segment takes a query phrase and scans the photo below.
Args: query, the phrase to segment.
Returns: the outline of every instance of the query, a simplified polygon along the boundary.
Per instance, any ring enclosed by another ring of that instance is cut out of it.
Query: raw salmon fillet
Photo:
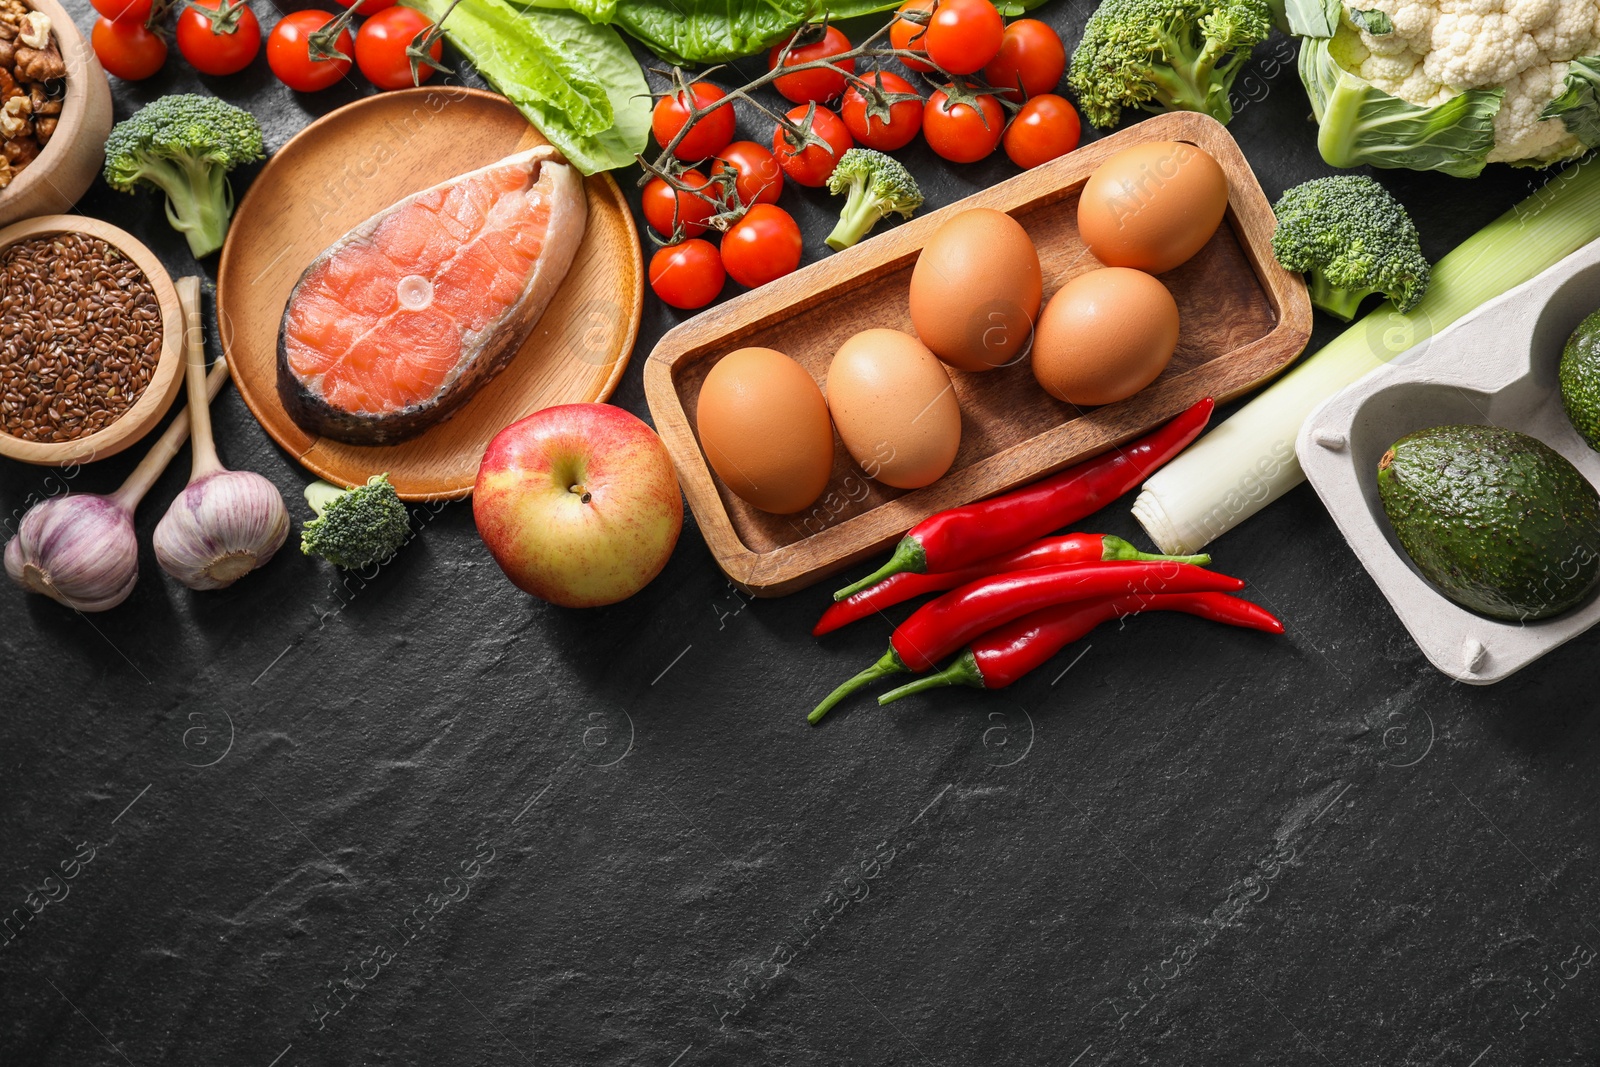
[[[278,337],[278,391],[289,414],[305,431],[356,444],[385,444],[407,439],[446,419],[507,364],[532,331],[570,267],[586,228],[586,200],[580,175],[551,148],[542,145],[409,196],[355,227],[320,255],[305,271],[288,297]]]

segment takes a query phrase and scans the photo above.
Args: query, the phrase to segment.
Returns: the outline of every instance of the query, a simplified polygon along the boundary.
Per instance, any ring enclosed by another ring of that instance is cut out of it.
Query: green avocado
[[[1596,310],[1583,320],[1568,339],[1559,365],[1558,376],[1563,405],[1571,423],[1592,448],[1600,451],[1600,310]]]
[[[1568,460],[1539,440],[1513,430],[1483,425],[1450,425],[1416,432],[1400,439],[1380,458],[1377,475],[1380,498],[1400,543],[1420,572],[1448,598],[1469,609],[1496,619],[1523,621],[1551,617],[1584,602],[1600,581],[1600,495]]]

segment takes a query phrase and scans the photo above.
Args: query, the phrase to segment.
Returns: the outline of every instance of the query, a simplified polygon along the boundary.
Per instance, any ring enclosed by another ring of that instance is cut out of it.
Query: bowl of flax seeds
[[[171,279],[151,252],[130,235],[107,223],[80,216],[43,216],[0,230],[0,454],[35,464],[70,466],[116,454],[146,435],[168,411],[183,380],[183,317]]]

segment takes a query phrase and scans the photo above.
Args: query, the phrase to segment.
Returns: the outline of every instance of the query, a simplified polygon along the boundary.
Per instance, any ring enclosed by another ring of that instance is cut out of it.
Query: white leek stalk
[[[1304,420],[1324,401],[1373,370],[1428,339],[1488,301],[1529,280],[1600,236],[1600,155],[1565,170],[1532,195],[1462,243],[1435,265],[1427,295],[1410,313],[1400,314],[1388,301],[1357,322],[1146,481],[1131,511],[1163,553],[1192,555],[1305,480],[1293,447]]]

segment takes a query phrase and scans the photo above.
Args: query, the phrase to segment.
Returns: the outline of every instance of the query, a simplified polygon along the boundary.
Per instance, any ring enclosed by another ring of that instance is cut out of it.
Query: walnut
[[[15,175],[15,172],[10,163],[3,155],[0,155],[0,189],[3,189],[10,184]]]
[[[27,96],[16,96],[8,100],[0,108],[0,136],[10,139],[16,138],[31,132],[31,102]]]
[[[4,67],[0,67],[0,103],[15,96],[22,95],[23,91],[9,72]]]
[[[32,115],[37,116],[57,116],[61,114],[63,106],[63,100],[58,98],[52,98],[43,86],[39,84],[34,84],[29,87],[28,93],[31,105]]]
[[[45,50],[51,43],[51,24],[48,15],[35,11],[30,11],[23,18],[17,40],[23,45],[38,50]]]
[[[20,170],[39,156],[40,145],[34,136],[21,136],[0,142],[0,156],[8,160],[14,170]]]
[[[56,116],[37,116],[34,120],[35,135],[41,145],[47,144],[54,132],[60,119]]]
[[[8,72],[14,64],[15,50],[15,44],[12,40],[0,38],[0,68]],[[0,28],[5,24],[0,23]]]
[[[60,53],[52,43],[47,50],[39,50],[19,45],[15,51],[15,70],[17,75],[25,81],[45,81],[65,77],[67,72]]]

